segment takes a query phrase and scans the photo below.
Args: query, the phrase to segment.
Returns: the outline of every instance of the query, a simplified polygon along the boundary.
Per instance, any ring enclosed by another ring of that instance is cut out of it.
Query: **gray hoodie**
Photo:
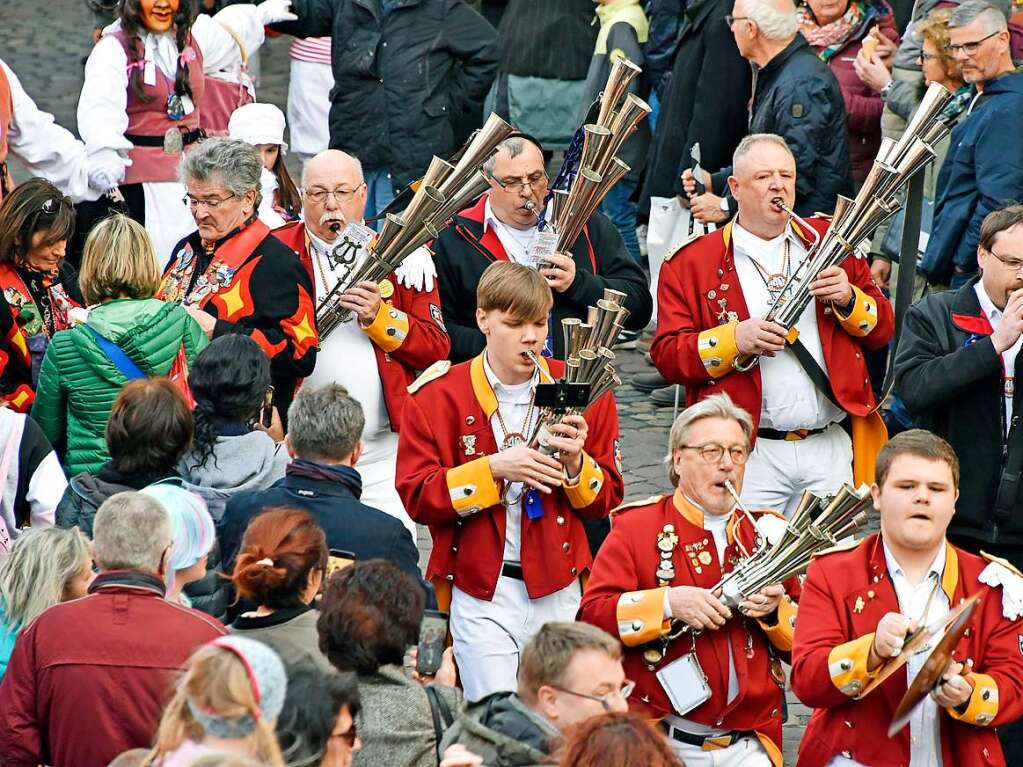
[[[283,445],[275,443],[265,432],[255,430],[246,434],[235,436],[222,436],[217,439],[213,453],[202,467],[195,468],[196,456],[192,453],[186,454],[178,464],[178,470],[187,487],[200,495],[206,500],[209,510],[215,521],[219,521],[223,515],[227,500],[236,493],[243,491],[265,489],[285,475],[285,469],[290,460]]]

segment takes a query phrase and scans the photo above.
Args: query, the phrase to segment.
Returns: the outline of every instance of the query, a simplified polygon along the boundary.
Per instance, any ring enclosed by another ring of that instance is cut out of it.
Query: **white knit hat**
[[[272,104],[259,102],[246,104],[236,109],[230,117],[228,126],[230,138],[240,140],[253,145],[266,144],[274,144],[279,145],[281,153],[286,153],[288,146],[284,139],[284,132],[286,125],[285,115],[278,107]]]

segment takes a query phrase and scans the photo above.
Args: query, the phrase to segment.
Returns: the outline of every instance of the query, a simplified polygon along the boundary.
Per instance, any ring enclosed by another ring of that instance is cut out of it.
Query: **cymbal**
[[[934,636],[945,633],[948,628],[958,617],[964,605],[971,603],[974,598],[971,597],[958,607],[950,611],[944,619],[930,626],[925,625],[921,626],[914,632],[907,636],[902,650],[899,655],[885,661],[876,675],[865,685],[863,689],[854,699],[862,699],[881,685],[891,676],[905,666],[909,658],[923,650]]]
[[[945,630],[944,634],[932,650],[920,670],[910,684],[896,710],[888,731],[888,737],[891,738],[907,724],[916,708],[940,681],[942,676],[953,662],[954,650],[970,623],[974,613],[981,601],[980,594],[974,594],[959,605],[950,615],[952,619]]]

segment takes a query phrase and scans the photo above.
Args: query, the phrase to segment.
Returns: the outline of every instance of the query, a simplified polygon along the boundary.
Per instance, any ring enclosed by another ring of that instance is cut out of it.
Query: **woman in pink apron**
[[[152,237],[160,268],[168,261],[175,243],[194,230],[194,222],[183,202],[184,188],[176,176],[180,156],[203,137],[201,114],[208,78],[212,72],[221,72],[226,62],[240,55],[236,37],[212,17],[196,14],[196,0],[123,0],[118,21],[108,27],[88,58],[78,109],[78,126],[90,157],[90,184],[97,189],[119,189],[133,218],[144,224]],[[259,5],[230,6],[234,35],[249,35],[252,39],[242,41],[249,53],[263,43],[263,25],[294,18],[290,11],[290,0],[265,0]]]

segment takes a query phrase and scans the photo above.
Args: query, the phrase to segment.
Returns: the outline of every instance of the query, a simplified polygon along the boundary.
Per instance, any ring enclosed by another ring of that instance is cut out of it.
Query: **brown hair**
[[[979,246],[990,253],[998,234],[1020,224],[1023,224],[1023,204],[1014,203],[990,213],[984,218],[980,229]]]
[[[605,653],[613,659],[620,660],[622,656],[621,644],[604,631],[594,626],[579,622],[550,622],[543,625],[528,643],[521,654],[518,672],[518,696],[528,703],[536,701],[536,693],[542,686],[556,686],[561,684],[566,670],[577,652],[584,650],[593,650]]]
[[[949,21],[952,15],[952,8],[941,8],[933,11],[924,19],[920,22],[916,29],[916,33],[921,40],[928,39],[933,43],[938,52],[945,74],[950,80],[963,81],[961,67],[949,50],[950,41],[949,30]]]
[[[123,296],[134,299],[153,298],[160,287],[161,277],[152,242],[145,228],[124,214],[116,214],[99,222],[90,232],[85,242],[79,278],[80,288],[87,305],[91,306]]]
[[[128,38],[128,55],[130,72],[130,85],[133,95],[143,102],[152,101],[153,97],[145,92],[142,76],[142,67],[137,65],[142,61],[143,42],[141,38],[147,30],[142,19],[141,0],[122,0],[119,17],[123,31]],[[191,41],[191,28],[198,14],[197,0],[180,0],[179,8],[173,17],[173,29],[177,51],[180,56]],[[175,76],[174,92],[180,96],[187,95],[192,96],[189,69],[187,63],[178,62]]]
[[[365,674],[375,672],[380,666],[390,664],[401,665],[406,648],[416,643],[424,611],[425,593],[419,582],[392,563],[380,559],[357,563],[331,576],[327,583],[320,606],[320,615],[317,624],[320,650],[338,670]]]
[[[613,712],[592,717],[580,723],[569,731],[568,738],[559,763],[560,767],[681,767],[681,763],[672,751],[663,735],[638,714]]]
[[[255,720],[255,732],[253,740],[259,762],[274,767],[284,767],[284,762],[274,733],[261,712],[250,675],[243,660],[233,651],[213,644],[207,644],[196,650],[188,660],[187,668],[177,687],[174,695],[164,710],[158,729],[154,748],[142,763],[143,767],[160,763],[163,756],[176,750],[186,740],[200,742],[206,733],[191,713],[189,701],[201,710],[227,718],[250,716]]]
[[[547,282],[535,269],[512,262],[495,262],[486,268],[479,281],[477,288],[477,307],[485,312],[494,311],[505,312],[522,321],[531,321],[547,315],[553,305],[553,295]]]
[[[75,211],[71,200],[63,195],[52,183],[40,178],[34,178],[18,186],[5,197],[0,208],[0,263],[19,263],[30,250],[32,238],[38,232],[45,232],[41,245],[48,246],[70,239],[74,231]],[[43,208],[50,200],[56,207],[55,213],[46,213]]]
[[[308,584],[310,574],[314,569],[325,570],[329,556],[324,532],[306,511],[294,508],[271,508],[253,518],[246,529],[231,579],[239,596],[273,609],[286,609],[302,606],[301,594]]]
[[[876,482],[878,486],[883,486],[894,460],[901,455],[910,455],[934,461],[943,461],[948,464],[952,472],[954,487],[959,488],[960,470],[959,462],[954,450],[946,440],[924,429],[911,429],[897,435],[883,445],[876,459]]]
[[[279,182],[276,193],[278,205],[294,217],[302,212],[302,199],[297,187],[286,165],[283,151],[278,151],[277,158],[271,170]]]
[[[123,474],[138,475],[169,473],[191,444],[193,433],[193,420],[191,411],[181,391],[166,377],[132,380],[118,393],[106,425],[106,443],[115,469]]]

